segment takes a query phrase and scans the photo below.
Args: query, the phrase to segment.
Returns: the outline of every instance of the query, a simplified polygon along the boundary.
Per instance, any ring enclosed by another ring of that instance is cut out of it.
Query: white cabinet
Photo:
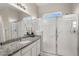
[[[37,48],[36,46],[37,51],[37,55],[41,54],[40,53],[40,40],[38,40],[37,43]]]
[[[32,51],[32,56],[38,56],[40,53],[40,39],[36,41],[33,46]]]
[[[25,56],[31,56],[31,49],[32,45],[28,45],[30,46],[23,48],[21,52],[23,53],[20,55]]]
[[[37,50],[36,52],[37,48],[36,50],[37,45],[37,41],[33,43],[32,46],[31,51],[32,49],[32,56],[36,56],[37,54]]]
[[[27,47],[23,49],[22,50],[22,56],[38,56],[40,53],[40,39],[38,40]]]
[[[40,39],[38,40],[26,47],[14,54],[13,56],[38,56],[40,53]]]
[[[32,56],[36,56],[37,54],[37,50],[36,49],[37,45],[36,44],[33,48],[32,46]]]
[[[31,50],[29,50],[23,55],[21,56],[31,56]]]

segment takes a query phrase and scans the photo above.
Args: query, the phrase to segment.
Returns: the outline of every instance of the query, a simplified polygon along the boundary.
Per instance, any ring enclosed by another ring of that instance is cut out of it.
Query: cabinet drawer
[[[31,56],[32,52],[31,54],[31,49],[27,51],[26,52],[26,53],[21,56]]]
[[[32,42],[32,46],[34,46],[38,43],[37,42],[36,40],[33,44]]]
[[[31,46],[29,46],[22,49],[22,55],[27,54],[25,53],[31,49]]]

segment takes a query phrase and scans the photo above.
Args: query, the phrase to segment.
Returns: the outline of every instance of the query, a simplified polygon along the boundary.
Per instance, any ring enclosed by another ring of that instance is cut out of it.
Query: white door
[[[52,18],[50,19],[49,17],[49,20],[47,20],[42,23],[43,33],[43,44],[42,42],[43,45],[42,50],[45,52],[53,54],[56,54],[56,18]]]
[[[77,43],[78,45],[77,40],[77,30],[78,26],[76,25],[78,25],[77,21],[78,23],[77,19],[77,15],[65,15],[67,16],[63,16],[63,17],[58,19],[58,35],[57,44],[58,42],[57,47],[57,53],[60,55],[69,56],[73,56],[77,55],[77,46],[78,48]]]

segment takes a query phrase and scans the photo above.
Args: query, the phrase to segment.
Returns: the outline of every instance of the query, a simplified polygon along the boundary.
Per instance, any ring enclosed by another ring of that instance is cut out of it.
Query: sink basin
[[[22,44],[26,44],[32,41],[22,41],[18,43]]]

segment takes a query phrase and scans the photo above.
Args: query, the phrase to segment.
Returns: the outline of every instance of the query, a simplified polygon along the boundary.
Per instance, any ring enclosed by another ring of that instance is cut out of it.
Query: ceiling
[[[47,6],[51,7],[49,6],[60,5],[71,5],[73,3],[37,3],[35,4],[39,7],[49,7]]]
[[[54,3],[36,3],[37,6],[40,7],[50,6]]]
[[[47,13],[53,12],[60,11],[64,14],[68,14],[71,13],[72,5],[72,3],[36,3],[37,6],[39,11],[39,16],[40,16]]]

